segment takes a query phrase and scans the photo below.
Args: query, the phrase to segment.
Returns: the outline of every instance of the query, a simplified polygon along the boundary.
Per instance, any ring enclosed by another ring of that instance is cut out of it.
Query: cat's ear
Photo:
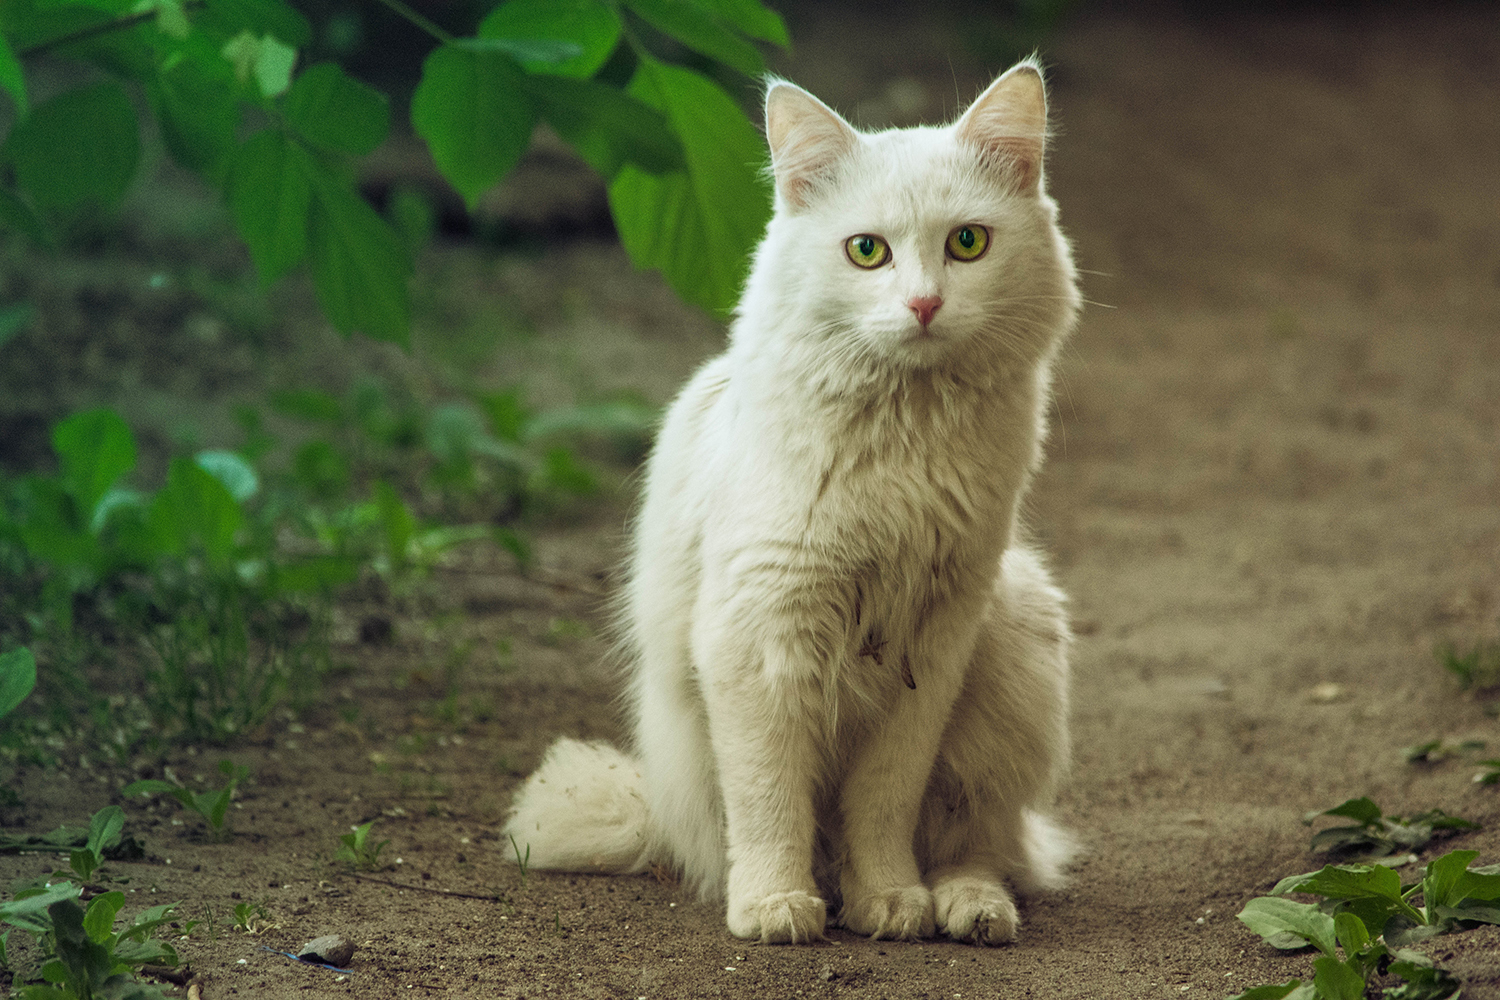
[[[1034,192],[1041,181],[1047,124],[1046,94],[1040,70],[1035,63],[1028,61],[1017,65],[995,80],[975,101],[956,124],[956,134],[960,140],[976,148],[987,163],[1004,173],[1017,191]]]
[[[788,203],[800,207],[807,207],[816,188],[842,158],[852,151],[858,142],[858,135],[839,115],[805,90],[784,81],[776,80],[771,83],[766,96],[766,128],[776,186]]]

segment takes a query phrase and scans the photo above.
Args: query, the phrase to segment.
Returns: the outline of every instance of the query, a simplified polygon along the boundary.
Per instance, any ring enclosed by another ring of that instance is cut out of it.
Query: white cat
[[[561,739],[519,793],[507,827],[538,868],[628,873],[659,863],[677,870],[707,898],[726,897],[730,932],[768,942],[806,942],[822,936],[829,898],[839,899],[838,924],[873,937],[948,936],[990,945],[1014,939],[1018,920],[1005,880],[1024,890],[1058,885],[1071,841],[1041,816],[1067,763],[1067,630],[1062,597],[1016,527],[1022,498],[1041,458],[1053,360],[1079,309],[1073,266],[1042,179],[1047,105],[1039,68],[1028,60],[998,78],[953,125],[861,134],[806,91],[775,80],[765,99],[776,207],[738,309],[728,350],[701,369],[670,409],[649,465],[623,609],[635,737],[633,757],[604,744]]]

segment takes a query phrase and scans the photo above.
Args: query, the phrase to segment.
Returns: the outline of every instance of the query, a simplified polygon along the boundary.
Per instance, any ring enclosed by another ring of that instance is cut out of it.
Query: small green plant
[[[1483,785],[1493,785],[1500,782],[1500,758],[1477,762],[1485,769],[1475,774],[1473,779],[1475,783]]]
[[[26,647],[22,647],[0,654],[0,719],[9,714],[32,692],[36,683],[36,664],[32,653]]]
[[[1487,743],[1482,740],[1467,740],[1455,742],[1437,739],[1403,748],[1402,753],[1405,762],[1416,764],[1435,764],[1449,759],[1466,756],[1485,749]]]
[[[234,930],[249,935],[258,934],[276,927],[263,903],[259,901],[253,902],[242,902],[235,905],[230,923]]]
[[[114,810],[119,808],[110,806],[95,814],[88,828],[63,825],[45,834],[0,834],[0,853],[39,852],[57,853],[87,847],[99,859],[122,860],[136,860],[143,856],[144,850],[140,842],[133,837],[124,836],[121,831],[112,829]]]
[[[1400,851],[1417,851],[1426,846],[1435,836],[1479,829],[1479,824],[1435,809],[1409,817],[1385,816],[1377,804],[1367,797],[1349,800],[1331,809],[1311,812],[1304,816],[1304,824],[1310,825],[1321,817],[1337,817],[1355,820],[1353,824],[1326,828],[1314,834],[1310,848],[1314,853],[1324,853],[1381,857]]]
[[[513,834],[509,836],[515,854],[520,875],[521,885],[524,889],[529,872],[529,865],[530,847],[529,842],[523,854]]]
[[[174,920],[175,903],[147,908],[117,933],[113,928],[126,897],[117,891],[95,895],[86,908],[79,902],[80,888],[65,882],[50,887],[22,890],[13,901],[0,905],[0,920],[34,935],[42,955],[40,975],[47,985],[22,986],[20,996],[34,1000],[166,1000],[158,988],[137,982],[133,973],[145,964],[176,966],[179,958],[171,945],[151,937],[153,930]],[[8,963],[8,930],[1,941],[0,956]]]
[[[153,493],[124,485],[138,458],[135,438],[117,412],[100,408],[74,414],[53,427],[52,443],[60,471],[0,481],[0,642],[18,641],[49,652],[53,668],[41,694],[48,710],[68,721],[108,705],[84,670],[91,665],[119,679],[120,667],[140,669],[154,733],[223,740],[262,719],[295,686],[315,679],[326,656],[326,637],[315,625],[326,617],[320,604],[335,581],[351,574],[321,558],[282,557],[275,545],[287,513],[259,501],[259,475],[244,459],[230,452],[209,450],[172,460],[164,484]],[[96,633],[143,637],[136,650],[106,652]]]
[[[147,779],[134,782],[124,788],[121,793],[126,796],[166,793],[177,799],[183,807],[199,815],[207,823],[210,837],[215,840],[226,840],[231,834],[226,825],[227,812],[235,789],[250,774],[247,767],[234,765],[230,760],[222,760],[217,768],[228,780],[224,787],[196,793],[183,785],[158,779]]]
[[[1389,1000],[1446,1000],[1459,994],[1459,983],[1421,954],[1402,947],[1437,935],[1487,923],[1500,925],[1500,865],[1471,868],[1477,851],[1453,851],[1427,864],[1422,881],[1405,886],[1394,869],[1377,865],[1327,865],[1321,871],[1288,877],[1277,884],[1270,895],[1249,900],[1238,918],[1273,947],[1286,950],[1312,946],[1318,949],[1313,980],[1257,987],[1239,994],[1235,1000],[1362,1000],[1373,978],[1390,973],[1406,981],[1382,994]],[[1284,897],[1294,892],[1324,897],[1322,903],[1299,903]]]
[[[1441,666],[1457,679],[1460,689],[1481,691],[1500,686],[1500,642],[1477,642],[1465,652],[1461,653],[1451,645],[1442,647],[1437,651]]]
[[[372,821],[353,827],[351,832],[340,837],[341,845],[335,855],[335,859],[363,870],[375,870],[381,867],[379,856],[382,850],[392,842],[388,838],[372,844],[370,831],[376,821]]]
[[[70,852],[70,866],[72,874],[77,876],[84,883],[90,883],[104,861],[106,852],[121,843],[124,821],[123,810],[118,806],[111,805],[101,810],[92,816],[85,846]],[[66,876],[67,873],[54,873]]]

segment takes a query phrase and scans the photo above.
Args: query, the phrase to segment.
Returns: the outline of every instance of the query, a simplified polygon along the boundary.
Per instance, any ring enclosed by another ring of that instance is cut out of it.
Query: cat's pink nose
[[[943,304],[943,299],[938,296],[926,296],[922,297],[914,297],[905,304],[914,312],[920,324],[925,327],[930,324],[934,315]]]

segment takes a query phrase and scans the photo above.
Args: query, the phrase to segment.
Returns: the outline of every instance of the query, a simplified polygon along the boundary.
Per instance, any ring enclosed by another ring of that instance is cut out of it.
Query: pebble
[[[322,963],[342,968],[347,966],[355,951],[355,945],[340,935],[334,934],[319,937],[308,942],[296,955],[299,960]]]

